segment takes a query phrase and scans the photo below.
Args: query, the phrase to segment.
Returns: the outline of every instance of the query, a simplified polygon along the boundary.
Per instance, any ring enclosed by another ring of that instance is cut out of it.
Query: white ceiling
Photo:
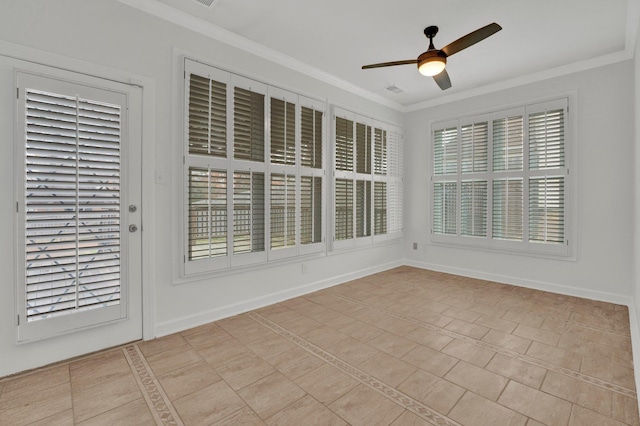
[[[289,57],[306,69],[314,68],[318,74],[342,83],[396,108],[405,109],[471,93],[485,87],[497,88],[505,82],[521,81],[523,77],[549,74],[549,69],[560,73],[630,58],[633,52],[638,19],[638,0],[388,0],[216,0],[210,8],[194,0],[120,0],[126,3],[154,13],[161,9],[163,17],[186,25],[191,17],[200,24],[211,23],[210,34],[220,32],[220,28],[236,35],[235,41],[245,41],[255,48],[266,47],[264,56]],[[503,30],[448,59],[447,68],[453,87],[442,92],[431,78],[420,76],[415,65],[408,65],[368,70],[360,69],[365,64],[415,58],[428,48],[428,39],[422,34],[425,26],[436,25],[441,29],[433,41],[438,49],[460,37],[491,22],[501,24]],[[394,84],[405,92],[397,95],[384,88]]]

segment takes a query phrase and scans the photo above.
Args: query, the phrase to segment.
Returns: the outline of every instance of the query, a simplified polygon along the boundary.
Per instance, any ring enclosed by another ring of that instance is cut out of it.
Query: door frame
[[[141,255],[142,291],[141,299],[142,321],[142,340],[148,340],[155,337],[155,290],[152,284],[156,269],[154,256],[155,238],[155,217],[151,214],[155,201],[155,144],[153,143],[155,130],[155,81],[151,78],[138,74],[60,55],[0,40],[0,61],[4,66],[22,70],[32,73],[40,73],[54,77],[70,72],[80,75],[109,80],[131,86],[137,86],[141,92],[140,102],[141,120],[140,124],[141,140],[141,150],[150,161],[141,161],[141,221],[139,225],[141,236],[142,251]],[[11,343],[3,336],[4,332],[0,329],[0,346],[3,353],[0,371],[0,377],[80,355],[68,342],[61,342],[49,350],[38,350],[43,342],[33,342],[25,344],[17,344],[17,319],[16,288],[13,284],[11,302],[13,309],[6,312],[6,317],[13,312],[15,335]],[[80,350],[85,353],[97,350],[88,343]],[[15,253],[12,260],[14,278],[18,275]],[[13,176],[19,171],[14,164]],[[15,98],[11,101],[15,106]],[[12,246],[17,247],[14,240]],[[11,134],[15,138],[15,131]]]

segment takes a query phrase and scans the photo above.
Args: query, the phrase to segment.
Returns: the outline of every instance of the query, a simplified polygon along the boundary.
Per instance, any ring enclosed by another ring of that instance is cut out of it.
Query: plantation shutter
[[[458,131],[457,127],[450,127],[452,128],[439,129],[434,132],[434,174],[437,175],[452,174],[457,173]]]
[[[322,241],[322,177],[302,176],[301,179],[301,244],[305,245],[307,244],[318,243]]]
[[[371,180],[356,180],[356,237],[366,237],[371,235]]]
[[[264,161],[265,124],[264,121],[264,95],[239,87],[234,87],[234,158],[240,160],[247,160],[260,162]]]
[[[374,235],[387,234],[387,182],[374,182]]]
[[[336,170],[349,171],[353,171],[353,156],[354,152],[353,129],[353,121],[345,119],[341,117],[336,117],[336,127],[335,150],[335,166]]]
[[[563,244],[565,240],[564,230],[565,196],[565,106],[549,105],[542,105],[540,111],[534,111],[528,114],[529,146],[529,166],[531,177],[529,181],[529,241],[557,244]]]
[[[120,256],[121,250],[120,227],[120,185],[122,114],[121,106],[70,96],[29,89],[25,90],[26,159],[25,180],[25,238],[26,310],[28,322],[84,310],[120,304]]]
[[[271,106],[270,119],[271,127],[270,131],[271,147],[271,163],[276,164],[282,164],[295,165],[295,104],[279,99],[271,98]]]
[[[523,180],[519,178],[497,179],[493,181],[493,238],[509,240],[516,240],[521,241],[523,238]]]
[[[564,243],[564,177],[542,177],[540,178],[532,178],[529,182],[529,241],[551,243]]]
[[[532,170],[539,170],[563,167],[565,162],[564,159],[564,109],[558,109],[557,110],[537,112],[529,115],[529,168]]]
[[[295,245],[295,235],[296,227],[295,223],[296,217],[295,211],[296,189],[296,181],[294,175],[280,174],[271,174],[271,213],[270,217],[271,221],[271,248],[281,248]]]
[[[234,254],[238,254],[264,251],[265,227],[265,190],[264,173],[259,172],[237,171],[233,175],[233,250]]]
[[[226,158],[227,137],[226,130],[226,84],[194,74],[190,74],[188,133],[189,154],[208,155]]]
[[[523,126],[523,115],[516,116],[512,116],[500,118],[493,121],[493,171],[499,171],[523,170],[524,135]]]
[[[374,131],[374,173],[378,175],[387,175],[387,131],[382,129],[376,128]]]
[[[389,234],[403,231],[403,226],[403,205],[403,160],[402,139],[400,134],[396,131],[390,131],[387,133],[388,147],[388,175],[389,177],[387,185],[387,231]]]
[[[189,260],[203,259],[227,255],[227,204],[226,200],[227,178],[227,171],[214,170],[196,167],[190,167],[188,173],[188,185],[189,189],[188,200],[188,250]]]
[[[437,234],[457,235],[457,219],[456,217],[457,211],[456,205],[457,201],[457,182],[448,182],[440,181],[434,183],[434,191],[433,232]]]
[[[487,199],[488,195],[487,180],[461,181],[461,235],[479,237],[485,237],[487,234],[487,212],[488,204]]]
[[[323,113],[307,107],[301,107],[301,166],[314,168],[318,169],[322,168],[322,157],[323,153],[322,146],[323,139],[322,134]]]
[[[324,224],[323,183],[324,175],[323,170],[323,141],[324,117],[323,104],[300,96],[299,100],[301,104],[300,113],[300,207],[299,211],[300,237],[299,254],[316,252],[322,249],[321,245],[324,241],[323,228]]]
[[[488,122],[481,122],[461,126],[461,173],[487,172],[488,137]]]
[[[356,123],[356,154],[357,158],[356,163],[356,173],[371,174],[371,126],[361,123]]]
[[[336,179],[335,186],[335,240],[343,240],[353,238],[353,181],[348,179]]]

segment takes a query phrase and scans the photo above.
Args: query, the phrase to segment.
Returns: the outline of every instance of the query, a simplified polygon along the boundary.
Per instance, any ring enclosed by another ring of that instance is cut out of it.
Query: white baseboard
[[[543,281],[531,280],[506,275],[490,273],[483,271],[448,266],[426,262],[405,259],[404,265],[430,270],[501,283],[566,295],[617,304],[629,306],[633,305],[633,300],[631,296],[567,286]]]
[[[296,297],[327,288],[376,273],[385,271],[403,265],[401,260],[395,261],[363,269],[301,286],[247,300],[186,316],[174,320],[158,323],[155,328],[155,337],[160,337],[236,315],[277,303]]]
[[[640,322],[640,317],[638,317],[639,312],[636,308],[634,303],[628,304],[629,311],[630,333],[631,334],[632,350],[635,382],[637,390],[640,390],[640,330],[639,326]],[[639,415],[640,413],[640,405],[639,407]]]

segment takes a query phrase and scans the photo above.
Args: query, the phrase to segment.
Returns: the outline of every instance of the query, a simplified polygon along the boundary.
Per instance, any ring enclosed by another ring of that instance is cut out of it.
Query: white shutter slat
[[[190,74],[189,85],[189,115],[188,126],[189,154],[208,155],[225,158],[227,154],[227,136],[226,111],[227,95],[226,84],[194,74]]]
[[[487,180],[474,180],[470,181],[461,181],[461,235],[479,237],[485,237],[487,234],[487,215],[488,211],[487,194]]]
[[[529,241],[559,244],[564,244],[564,177],[550,177],[530,178],[529,183]]]
[[[270,129],[271,135],[271,163],[276,164],[287,164],[291,165],[295,164],[295,104],[281,100],[282,99],[271,98],[271,117],[270,121],[271,125]]]
[[[521,178],[516,178],[512,179],[497,179],[493,181],[493,238],[509,240],[515,240],[522,241],[523,237],[523,182]]]
[[[300,213],[301,233],[301,244],[307,244],[318,243],[322,241],[322,177],[301,176],[301,209]]]
[[[211,170],[205,168],[189,167],[188,176],[188,254],[190,260],[204,259],[219,256],[227,255],[227,203],[226,199],[227,177],[227,171]]]
[[[480,122],[461,126],[461,172],[466,173],[483,172],[487,171],[488,139],[488,122]]]
[[[524,144],[523,117],[519,115],[493,120],[493,170],[498,171],[523,170],[523,148]]]
[[[441,129],[434,131],[434,175],[454,174],[457,173],[458,131],[456,127],[451,128]]]
[[[433,229],[434,234],[449,235],[457,235],[457,183],[448,181],[434,182],[433,188],[434,194]]]
[[[346,179],[336,179],[335,186],[335,240],[342,240],[353,238],[353,181]]]
[[[120,145],[121,106],[28,89],[25,93],[26,123],[26,188],[25,199],[26,301],[27,321],[33,321],[96,307],[118,304],[120,299]],[[96,262],[95,256],[108,252],[109,260]],[[92,297],[92,304],[84,304],[83,299]],[[101,283],[98,292],[95,283]],[[88,256],[91,262],[83,262]]]
[[[356,180],[356,237],[365,237],[371,235],[371,229],[372,225],[371,220],[371,180]]]
[[[387,175],[387,131],[379,128],[374,128],[374,173],[378,175]]]
[[[371,126],[361,123],[356,123],[356,173],[371,174]]]
[[[264,127],[264,103],[265,95],[238,87],[234,87],[234,159],[264,162],[264,144],[265,140]]]
[[[322,169],[322,161],[323,149],[322,145],[323,139],[322,135],[323,129],[323,112],[308,108],[303,106],[301,109],[301,165],[305,167],[309,167],[318,169]]]
[[[537,170],[564,167],[564,109],[545,111],[529,114],[529,166],[531,170]]]
[[[296,198],[296,179],[294,175],[278,174],[271,174],[271,212],[270,216],[271,222],[271,248],[283,248],[295,245],[295,232],[296,228],[295,224],[296,218],[295,202]]]
[[[387,182],[374,182],[374,235],[387,234],[387,218],[388,214],[387,205]]]
[[[353,131],[353,121],[345,119],[340,117],[336,117],[336,129],[335,152],[335,170],[352,171],[353,169],[354,138]]]

